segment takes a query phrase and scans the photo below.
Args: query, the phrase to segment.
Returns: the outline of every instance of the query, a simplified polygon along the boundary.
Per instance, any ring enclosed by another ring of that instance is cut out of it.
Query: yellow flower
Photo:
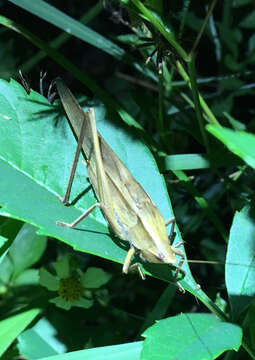
[[[72,272],[70,266],[70,261],[68,256],[63,256],[56,262],[52,264],[56,272],[56,275],[51,274],[47,269],[41,268],[39,272],[40,279],[39,281],[41,285],[46,287],[47,289],[58,293],[58,296],[49,301],[56,304],[55,305],[64,309],[69,310],[72,306],[87,308],[91,307],[94,303],[93,290],[99,288],[110,280],[111,275],[99,268],[95,267],[90,267],[83,273],[79,268]]]

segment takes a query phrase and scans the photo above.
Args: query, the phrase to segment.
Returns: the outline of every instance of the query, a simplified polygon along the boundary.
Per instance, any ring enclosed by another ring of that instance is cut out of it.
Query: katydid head
[[[147,261],[153,263],[175,264],[177,261],[176,257],[169,244],[167,247],[162,247],[161,245],[159,249],[157,246],[150,246],[152,247],[145,249],[147,250],[140,250],[140,257],[145,261]]]

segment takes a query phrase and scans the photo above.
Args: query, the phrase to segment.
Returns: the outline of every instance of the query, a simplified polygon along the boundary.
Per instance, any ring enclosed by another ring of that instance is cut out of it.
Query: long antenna
[[[187,262],[190,263],[211,264],[229,265],[242,266],[249,267],[253,267],[255,266],[250,266],[250,265],[246,263],[247,264],[236,263],[226,262],[228,263],[224,262],[216,261],[211,260],[213,261],[208,260],[210,261],[204,260],[195,260],[191,259],[191,260],[186,259]]]

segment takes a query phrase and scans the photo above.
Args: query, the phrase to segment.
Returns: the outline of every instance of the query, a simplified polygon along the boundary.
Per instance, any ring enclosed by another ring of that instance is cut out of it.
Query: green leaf
[[[13,265],[8,256],[5,256],[1,264],[0,278],[0,282],[4,283],[2,284],[8,285],[9,282],[11,278],[13,271]]]
[[[0,336],[1,340],[0,345],[0,357],[5,351],[22,331],[31,323],[40,312],[40,310],[38,309],[33,309],[23,312],[0,321]]]
[[[32,2],[29,0],[20,0],[18,1],[12,0],[9,1],[28,11],[50,23],[68,33],[94,46],[116,58],[120,59],[125,55],[125,51],[117,45],[103,36],[76,20],[46,2],[41,0],[37,0],[36,2]]]
[[[209,168],[210,166],[210,161],[207,159],[205,154],[179,154],[177,155],[171,155],[167,156],[162,159],[161,160],[162,164],[161,168],[165,170],[190,170],[204,168]]]
[[[79,300],[75,301],[72,303],[71,302],[72,306],[80,307],[84,307],[83,308],[87,309],[93,306],[94,300],[92,300],[84,298],[80,298]]]
[[[13,264],[13,277],[17,277],[20,273],[34,264],[39,260],[43,253],[46,247],[47,242],[46,237],[37,235],[35,227],[28,224],[24,224],[11,246],[9,251],[9,255],[11,260]]]
[[[95,289],[100,287],[105,284],[110,280],[111,276],[111,275],[107,273],[103,270],[99,268],[93,267],[89,267],[83,275],[81,280],[84,287],[90,289]]]
[[[248,317],[249,331],[251,346],[252,350],[253,349],[255,348],[255,325],[254,321],[255,315],[255,303],[254,298],[250,307],[249,305]]]
[[[206,154],[186,154],[170,155],[160,159],[160,167],[162,171],[175,170],[186,170],[203,169],[212,167],[212,160],[214,167],[222,167],[232,165],[238,165],[241,161],[231,154],[227,153],[222,154],[210,154],[210,160]]]
[[[3,247],[6,242],[7,240],[8,242],[8,239],[0,235],[0,247],[1,249],[2,245]]]
[[[21,273],[15,280],[15,286],[36,285],[40,284],[39,283],[39,270],[37,269],[27,269]]]
[[[28,359],[38,359],[44,357],[51,356],[56,354],[63,353],[66,349],[65,347],[58,339],[56,330],[47,319],[43,318],[35,325],[18,336],[18,346],[20,353]]]
[[[73,305],[71,302],[67,301],[61,297],[60,296],[50,299],[50,303],[56,304],[55,305],[58,307],[67,311],[70,310]]]
[[[211,133],[223,143],[227,146],[229,150],[240,157],[249,165],[255,169],[255,136],[252,134],[247,132],[230,130],[230,129],[214,125],[207,125],[206,128]]]
[[[212,315],[204,314],[182,314],[177,316],[161,320],[147,330],[143,334],[146,338],[143,344],[141,359],[147,360],[154,359],[161,360],[165,359],[167,360],[171,359],[186,360],[192,358],[192,360],[212,360],[216,358],[225,351],[230,350],[238,350],[241,344],[242,336],[242,329],[236,325],[230,323],[222,322]]]
[[[85,360],[83,359],[90,360],[131,360],[129,359],[135,360],[139,360],[142,346],[142,342],[134,342],[130,343],[124,344],[119,345],[107,346],[89,349],[72,352],[65,354],[58,355],[45,358],[41,358],[40,360]]]
[[[244,28],[250,29],[254,29],[255,27],[255,20],[254,22],[255,16],[255,10],[252,11],[241,21],[239,25]]]
[[[231,228],[227,252],[225,271],[226,285],[231,306],[232,311],[232,315],[235,319],[239,317],[241,313],[249,304],[252,300],[255,294],[255,266],[254,243],[255,234],[254,211],[255,211],[254,206],[246,206],[240,211],[235,214]]]
[[[234,0],[232,4],[233,7],[236,8],[247,5],[247,4],[252,3],[252,0]]]
[[[55,276],[53,275],[45,269],[43,268],[42,267],[39,271],[39,281],[41,285],[46,287],[48,290],[53,291],[57,291],[59,287],[59,279]]]
[[[6,245],[8,244],[8,239],[0,235],[0,266],[5,257],[8,251],[8,249],[6,249]]]
[[[67,278],[71,276],[70,267],[69,260],[70,262],[69,256],[67,255],[62,255],[57,261],[53,263],[53,266],[55,270],[58,277],[61,278]]]
[[[245,131],[246,129],[246,125],[243,123],[237,120],[232,116],[228,113],[227,112],[223,112],[224,115],[228,120],[230,124],[233,128],[235,130]]]

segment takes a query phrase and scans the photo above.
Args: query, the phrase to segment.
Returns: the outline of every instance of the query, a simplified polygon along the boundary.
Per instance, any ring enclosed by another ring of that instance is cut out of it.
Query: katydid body
[[[82,216],[71,224],[57,222],[61,225],[72,227],[88,215],[95,207],[99,206],[111,228],[117,236],[121,239],[129,242],[130,248],[123,266],[123,272],[128,274],[133,254],[137,251],[142,259],[154,263],[176,264],[177,260],[175,254],[181,255],[181,259],[177,269],[178,272],[184,260],[184,254],[175,247],[170,245],[166,230],[166,226],[162,215],[150,197],[139,183],[135,179],[127,168],[118,157],[97,131],[94,108],[84,112],[70,91],[60,79],[56,79],[56,83],[59,94],[73,131],[86,157],[87,166],[89,177],[97,198],[99,202],[86,211]],[[175,219],[173,218],[168,223],[172,222],[170,239],[174,232]]]

